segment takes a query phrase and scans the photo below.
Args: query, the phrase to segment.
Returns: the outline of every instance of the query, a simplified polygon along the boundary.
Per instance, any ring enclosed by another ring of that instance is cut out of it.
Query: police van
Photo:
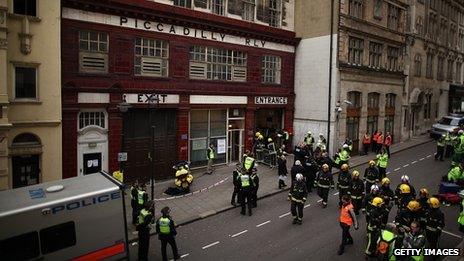
[[[128,248],[127,224],[125,214],[123,185],[106,173],[102,172],[94,174],[45,183],[0,192],[0,256],[2,260],[98,260],[105,259],[114,260],[123,259],[129,257]]]

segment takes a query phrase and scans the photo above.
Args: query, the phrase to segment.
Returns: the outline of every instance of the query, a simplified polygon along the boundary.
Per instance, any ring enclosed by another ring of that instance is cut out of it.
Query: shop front
[[[285,123],[287,115],[286,114],[286,108],[288,101],[288,97],[261,96],[255,96],[254,102],[257,107],[254,120],[255,124],[255,131],[259,131],[266,138],[272,138],[273,140],[277,140],[277,134],[283,130],[287,130],[288,127]]]

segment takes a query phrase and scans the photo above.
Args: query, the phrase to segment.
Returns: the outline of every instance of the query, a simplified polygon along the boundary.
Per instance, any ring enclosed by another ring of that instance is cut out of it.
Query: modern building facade
[[[404,59],[407,6],[406,1],[400,0],[383,1],[341,0],[328,1],[317,0],[313,1],[296,1],[295,26],[296,36],[302,38],[297,48],[295,71],[295,138],[301,141],[307,130],[326,135],[330,127],[330,153],[339,147],[346,137],[354,141],[354,152],[360,148],[363,135],[367,132],[371,134],[377,130],[391,133],[395,142],[401,140],[402,113],[401,100],[405,91],[405,76]],[[332,59],[329,63],[332,50]]]
[[[13,0],[1,0],[0,5],[0,189],[14,188],[62,178],[61,164],[57,164],[61,159],[61,82],[60,45],[60,1]]]
[[[178,0],[135,1],[113,0],[108,1],[64,0],[62,8],[62,35],[63,97],[63,160],[64,178],[91,173],[100,169],[110,171],[118,169],[118,152],[127,152],[127,160],[124,164],[125,180],[147,179],[154,168],[156,180],[173,176],[172,165],[179,160],[189,160],[194,168],[206,165],[206,148],[212,142],[217,152],[215,164],[238,161],[246,148],[251,148],[254,131],[258,129],[278,130],[285,129],[293,131],[295,39],[293,19],[294,5],[293,0],[214,0]],[[155,155],[151,154],[152,143]]]
[[[460,1],[444,1],[434,0],[428,1],[410,0],[410,21],[407,36],[407,52],[409,64],[408,87],[405,102],[408,106],[405,114],[404,133],[408,135],[415,135],[427,132],[435,122],[448,113],[463,112],[464,98],[463,75],[462,67],[464,55],[464,4]]]

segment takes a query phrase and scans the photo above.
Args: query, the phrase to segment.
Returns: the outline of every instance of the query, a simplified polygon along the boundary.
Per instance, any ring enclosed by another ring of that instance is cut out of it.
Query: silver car
[[[432,125],[432,128],[430,132],[430,136],[434,138],[437,138],[444,134],[452,132],[463,127],[464,125],[464,117],[463,115],[455,114],[451,114],[453,115],[445,116],[441,119],[435,124]]]

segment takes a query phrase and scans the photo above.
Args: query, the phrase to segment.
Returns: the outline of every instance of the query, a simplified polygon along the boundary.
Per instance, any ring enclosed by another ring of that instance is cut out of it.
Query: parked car
[[[430,136],[433,138],[437,138],[444,134],[452,132],[456,130],[458,130],[464,127],[464,115],[460,114],[450,114],[452,115],[445,116],[441,119],[435,124],[432,125],[432,129],[430,131]]]

